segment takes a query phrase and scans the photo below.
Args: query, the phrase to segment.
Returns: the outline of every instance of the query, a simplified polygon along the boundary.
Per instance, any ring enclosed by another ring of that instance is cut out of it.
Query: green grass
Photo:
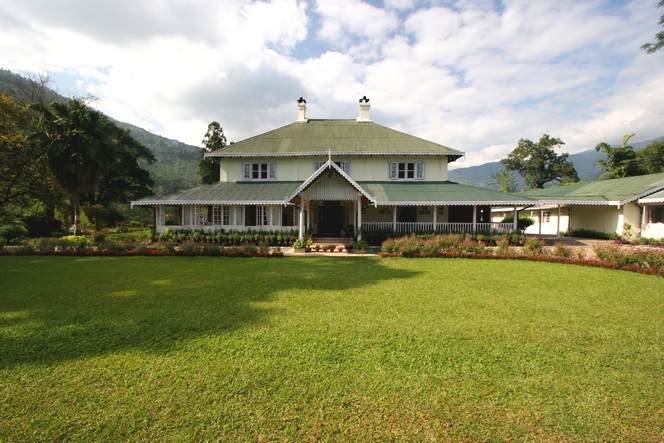
[[[0,441],[589,441],[660,441],[664,440],[664,282],[663,278],[617,271],[547,263],[452,259],[384,259],[365,257],[317,257],[273,259],[185,258],[26,257],[0,257]]]

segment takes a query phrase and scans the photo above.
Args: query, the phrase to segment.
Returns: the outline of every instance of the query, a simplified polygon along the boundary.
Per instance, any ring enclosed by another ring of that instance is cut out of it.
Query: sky
[[[92,95],[98,99],[92,105],[117,120],[128,122],[163,136],[199,146],[210,121],[219,121],[229,141],[238,141],[296,121],[298,97],[307,99],[307,118],[353,119],[358,116],[358,98],[368,96],[372,121],[467,153],[464,158],[452,164],[452,168],[477,165],[503,158],[523,139],[538,140],[544,133],[562,139],[566,145],[559,151],[573,153],[594,148],[597,143],[621,144],[623,134],[637,133],[632,142],[664,137],[664,49],[648,56],[639,46],[653,40],[664,8],[656,9],[657,0],[459,0],[455,1],[419,0],[283,0],[261,1],[237,0],[3,0],[0,4],[0,67],[18,73],[46,73],[57,90],[66,96]]]

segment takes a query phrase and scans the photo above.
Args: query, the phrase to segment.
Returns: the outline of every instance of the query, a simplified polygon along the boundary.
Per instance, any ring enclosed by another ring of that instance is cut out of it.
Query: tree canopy
[[[653,53],[664,47],[664,30],[655,34],[655,43],[647,43],[641,46],[641,49],[645,50],[649,54]],[[658,24],[664,26],[664,14],[659,18]],[[664,0],[660,0],[657,7],[664,7]]]
[[[506,168],[503,168],[496,173],[492,173],[491,176],[494,181],[488,184],[502,187],[501,188],[501,192],[507,193],[511,193],[515,192],[517,188],[516,181],[516,177],[512,171]]]
[[[213,121],[208,126],[207,131],[201,143],[205,146],[201,150],[198,174],[200,175],[202,183],[207,184],[220,181],[220,162],[218,158],[205,158],[203,153],[213,151],[213,150],[225,147],[227,145],[227,141],[219,122]]]
[[[542,188],[547,183],[554,180],[563,183],[579,182],[578,174],[572,163],[567,161],[568,153],[557,155],[554,149],[565,144],[558,138],[554,138],[545,133],[537,143],[527,139],[520,139],[516,148],[506,158],[501,160],[507,170],[517,171],[523,178],[530,189]]]

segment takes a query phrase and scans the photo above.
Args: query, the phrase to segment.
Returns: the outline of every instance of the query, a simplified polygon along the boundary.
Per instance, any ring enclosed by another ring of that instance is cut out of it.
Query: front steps
[[[331,237],[317,236],[312,237],[313,242],[312,246],[334,245],[335,247],[342,246],[353,245],[354,241],[346,237]]]

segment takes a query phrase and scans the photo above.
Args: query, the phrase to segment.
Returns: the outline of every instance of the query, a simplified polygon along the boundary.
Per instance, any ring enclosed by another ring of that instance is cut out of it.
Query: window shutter
[[[236,206],[235,209],[236,220],[235,221],[235,225],[240,226],[244,226],[244,206]]]
[[[280,217],[281,215],[281,207],[279,206],[273,206],[272,209],[272,215],[271,224],[274,226],[279,226],[281,223]]]
[[[416,165],[416,176],[415,178],[420,180],[424,179],[425,174],[424,167],[424,162],[417,162]]]
[[[270,162],[268,165],[268,170],[269,170],[268,174],[268,178],[272,180],[276,180],[277,176],[277,163],[275,162]]]
[[[341,169],[347,174],[350,175],[350,161],[341,161],[340,164]]]
[[[398,174],[398,164],[395,162],[390,162],[389,165],[389,179],[390,179],[394,180],[398,178],[397,176]]]
[[[315,161],[314,164],[314,172],[321,168],[325,162],[323,161]]]
[[[244,164],[243,162],[243,179],[248,180],[252,179],[251,178],[251,163],[249,163],[245,162]]]

